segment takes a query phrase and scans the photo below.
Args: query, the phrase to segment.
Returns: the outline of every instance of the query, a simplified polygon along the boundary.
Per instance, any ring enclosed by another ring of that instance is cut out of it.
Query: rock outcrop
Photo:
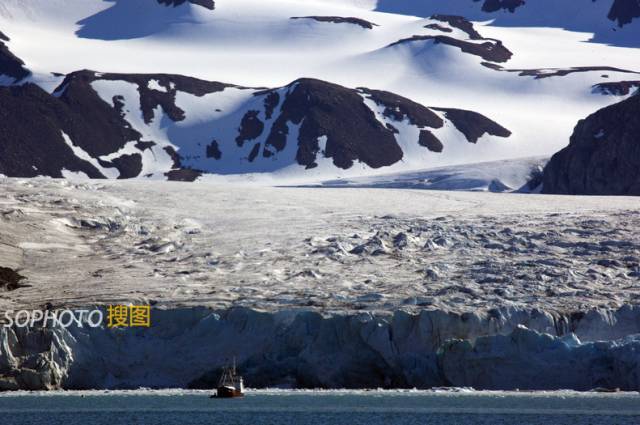
[[[31,329],[0,328],[0,389],[90,389],[150,387],[155,388],[211,388],[215,386],[220,369],[230,357],[237,357],[247,385],[254,387],[343,388],[470,386],[480,389],[586,389],[601,387],[640,390],[640,338],[629,336],[640,332],[640,309],[629,305],[616,310],[591,310],[577,314],[568,314],[511,308],[460,314],[428,309],[415,314],[400,311],[393,314],[324,314],[308,311],[259,312],[241,308],[219,311],[197,308],[152,311],[152,328],[111,329],[82,327]]]
[[[543,192],[550,194],[613,195],[640,195],[640,96],[636,95],[617,104],[605,108],[580,121],[576,127],[568,147],[554,155],[545,169],[543,187]]]
[[[24,278],[24,276],[20,275],[17,271],[11,268],[5,267],[0,266],[0,290],[5,290],[9,291],[14,290],[20,287],[20,283]]]
[[[373,29],[377,24],[371,22],[360,18],[352,17],[326,16],[308,16],[304,17],[292,17],[289,19],[296,20],[313,20],[318,22],[340,24],[349,24],[359,26],[364,29]]]
[[[632,22],[636,18],[640,17],[640,2],[637,0],[614,0],[614,2],[608,16],[609,19],[617,22],[619,27],[622,27]]]
[[[30,75],[30,71],[26,69],[22,60],[13,54],[5,43],[10,41],[9,37],[8,37],[0,31],[0,86],[12,84],[20,81]]]
[[[75,113],[61,100],[50,95],[34,84],[0,88],[0,173],[9,176],[31,177],[42,175],[57,177],[63,177],[63,170],[85,173],[89,177],[98,178],[105,177],[95,166],[77,157],[70,146],[66,143],[64,134],[74,134],[83,130],[90,140],[99,139],[106,136],[99,133],[98,128],[90,128],[83,116]],[[38,117],[38,119],[28,119],[28,117]]]
[[[187,2],[197,5],[201,6],[210,10],[215,10],[215,0],[157,0],[158,3],[170,6],[178,6]]]
[[[434,24],[426,25],[425,28],[435,29],[444,32],[452,32],[451,28],[459,29],[466,34],[468,40],[447,35],[416,35],[395,42],[386,47],[407,45],[411,45],[417,42],[432,42],[437,45],[442,44],[454,47],[459,49],[464,53],[474,55],[492,63],[503,63],[510,60],[513,54],[500,40],[485,38],[475,29],[474,24],[461,16],[436,14],[431,16],[432,20],[439,21],[447,24],[452,28],[445,27],[439,24]]]
[[[508,10],[509,12],[514,13],[516,9],[526,4],[525,0],[485,0],[482,6],[482,10],[489,13],[498,11],[503,10]],[[473,0],[477,2],[481,0]]]

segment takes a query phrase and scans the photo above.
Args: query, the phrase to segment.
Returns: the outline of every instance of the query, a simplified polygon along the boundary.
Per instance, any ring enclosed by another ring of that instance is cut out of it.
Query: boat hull
[[[241,390],[225,387],[219,387],[217,390],[216,394],[216,398],[234,398],[243,397],[244,395]]]

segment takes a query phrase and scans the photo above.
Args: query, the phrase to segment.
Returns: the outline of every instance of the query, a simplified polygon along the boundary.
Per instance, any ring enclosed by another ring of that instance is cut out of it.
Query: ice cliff
[[[161,387],[209,388],[215,385],[220,367],[233,357],[237,357],[241,372],[250,387],[311,387],[334,388],[472,386],[477,389],[569,389],[586,390],[597,387],[640,390],[640,335],[640,307],[624,306],[617,310],[592,309],[581,313],[565,314],[508,307],[488,311],[462,314],[433,310],[411,313],[399,311],[392,314],[323,314],[307,311],[260,312],[243,308],[215,311],[205,308],[191,308],[153,311],[151,328],[113,329],[83,327],[32,329],[0,328],[0,390],[31,389],[87,389]]]

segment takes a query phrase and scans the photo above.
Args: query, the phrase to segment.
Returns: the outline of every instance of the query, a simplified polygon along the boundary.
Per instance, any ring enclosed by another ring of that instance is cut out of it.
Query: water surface
[[[249,393],[244,399],[222,400],[210,399],[207,392],[151,391],[130,392],[92,392],[3,394],[0,398],[0,416],[2,425],[27,424],[101,425],[126,424],[253,424],[257,425],[286,424],[296,425],[319,424],[379,425],[386,424],[539,424],[570,425],[603,424],[628,424],[640,423],[640,395],[635,393],[601,394],[564,392],[532,393],[472,392],[464,393],[400,392],[375,391],[371,392],[312,392],[262,391]]]

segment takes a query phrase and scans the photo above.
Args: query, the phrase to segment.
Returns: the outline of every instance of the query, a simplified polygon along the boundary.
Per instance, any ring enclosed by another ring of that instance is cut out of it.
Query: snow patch
[[[90,180],[89,176],[85,173],[81,171],[76,172],[65,169],[62,169],[61,172],[62,176],[66,179],[74,181],[75,180]]]
[[[117,168],[113,167],[104,167],[100,164],[98,160],[94,158],[80,147],[73,144],[72,140],[70,138],[66,133],[62,131],[62,136],[65,142],[73,152],[76,157],[89,163],[95,167],[103,175],[108,178],[114,179],[118,178],[120,174]]]
[[[161,85],[160,84],[158,80],[154,79],[150,79],[147,87],[151,90],[155,90],[161,92],[167,93],[168,92],[167,88]]]

